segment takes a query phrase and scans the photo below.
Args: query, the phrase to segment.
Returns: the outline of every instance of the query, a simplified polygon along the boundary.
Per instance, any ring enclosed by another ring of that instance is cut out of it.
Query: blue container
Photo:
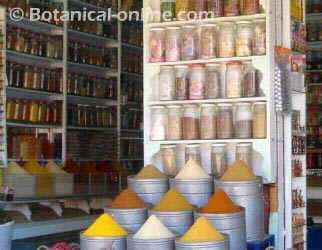
[[[268,248],[270,246],[274,247],[275,245],[275,240],[274,235],[269,235],[262,241],[247,242],[247,250],[264,250]],[[272,249],[274,249],[273,247]]]

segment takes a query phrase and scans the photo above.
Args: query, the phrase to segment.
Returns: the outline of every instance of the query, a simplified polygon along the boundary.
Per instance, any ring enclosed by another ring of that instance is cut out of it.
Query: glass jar
[[[9,120],[14,120],[14,119],[15,113],[14,115],[15,109],[15,104],[16,104],[14,100],[10,99],[7,100],[6,109],[6,119]]]
[[[242,57],[243,56],[250,56],[252,55],[252,51],[253,31],[253,27],[252,22],[248,21],[240,21],[235,24],[237,24],[236,39],[236,56]]]
[[[195,12],[197,14],[197,18],[196,16],[190,17],[194,19],[198,18],[204,18],[204,11],[207,11],[207,0],[192,0],[194,1],[190,1],[190,10]]]
[[[149,43],[150,55],[150,62],[164,62],[165,60],[165,47],[164,40],[165,30],[162,28],[154,28],[150,30],[150,39]]]
[[[243,85],[243,97],[252,97],[259,96],[259,89],[257,75],[257,71],[253,66],[251,61],[246,61],[248,62],[244,62],[244,66]]]
[[[218,34],[218,57],[224,57],[222,58],[230,57],[234,57],[235,55],[235,24],[231,22],[225,22],[220,24],[220,26]]]
[[[213,17],[222,17],[224,14],[224,0],[208,0],[207,3],[207,8],[209,13],[209,11],[211,12]]]
[[[201,165],[201,154],[200,145],[198,144],[187,144],[185,150],[185,160],[186,162],[190,160],[191,159],[195,161],[200,167]]]
[[[216,106],[213,104],[203,104],[201,105],[200,118],[200,139],[205,140],[211,139],[215,139],[216,137]]]
[[[159,76],[159,97],[160,101],[173,100],[175,99],[175,76],[174,71],[172,66],[161,66]]]
[[[224,16],[239,16],[240,14],[240,0],[225,0],[224,3]]]
[[[214,63],[210,64],[206,64],[206,82],[205,95],[206,99],[215,99],[220,97],[221,86],[220,85],[220,69],[221,65],[219,64]]]
[[[176,162],[176,145],[161,145],[161,155],[162,159],[163,173],[167,175],[168,176],[174,177],[175,176],[178,174],[179,170],[178,166]]]
[[[193,26],[189,25],[187,26],[183,26],[182,29],[181,35],[182,39],[181,50],[181,59],[184,60],[192,60],[197,59],[198,55],[198,33],[196,27],[197,26]]]
[[[227,161],[226,144],[212,144],[211,149],[211,156],[212,174],[216,177],[214,178],[218,179],[223,175],[226,170],[228,166]]]
[[[199,139],[199,110],[198,106],[194,105],[185,105],[184,108],[182,123],[182,127],[183,129],[182,133],[184,141],[185,140],[194,140]]]
[[[255,14],[260,13],[260,4],[259,0],[241,0],[241,7],[240,5],[241,10],[241,14],[244,15],[251,15]]]
[[[248,138],[252,138],[252,126],[253,116],[251,103],[245,103],[247,102],[243,103],[237,103],[236,106],[235,125],[235,138],[241,138],[239,139]]]
[[[253,55],[265,55],[266,53],[266,20],[264,19],[259,19],[261,20],[257,20],[253,21]]]
[[[216,25],[214,24],[204,24],[202,25],[201,26],[201,38],[200,43],[201,41],[200,54],[200,58],[204,59],[208,59],[215,58],[216,56],[217,43],[216,34]]]
[[[233,117],[232,104],[226,103],[220,103],[222,104],[218,104],[217,115],[217,138],[220,139],[228,139],[233,138]]]
[[[238,98],[242,97],[242,82],[243,76],[242,63],[239,61],[231,61],[233,62],[228,62],[226,66],[226,97],[229,98]]]
[[[161,21],[164,22],[173,21],[176,15],[175,16],[176,6],[176,0],[161,0],[161,7],[160,5],[161,13]]]
[[[176,0],[176,20],[179,21],[183,21],[187,19],[187,15],[190,9],[189,8],[190,4],[190,0]]]
[[[187,100],[189,91],[188,93],[189,88],[188,79],[188,66],[186,65],[178,65],[174,67],[175,71],[175,86],[176,92],[175,94],[176,100]]]
[[[166,130],[167,120],[167,111],[165,107],[163,106],[155,106],[151,107],[151,119],[152,121],[151,134],[150,136],[151,140],[165,140],[166,138],[166,134],[167,128]]]
[[[253,128],[253,138],[259,139],[260,138],[266,138],[267,131],[266,127],[267,127],[266,115],[267,117],[266,110],[266,103],[264,102],[255,102],[254,105],[254,109]]]
[[[180,35],[180,27],[168,27],[167,29],[166,27],[165,44],[165,61],[170,62],[180,61],[181,40]]]
[[[182,138],[182,111],[181,106],[177,105],[170,105],[172,106],[167,106],[168,110],[168,116],[167,121],[168,119],[167,128],[167,140],[181,140]]]
[[[236,160],[241,160],[245,162],[251,169],[252,167],[252,147],[252,143],[238,143],[236,146]]]
[[[34,101],[32,101],[31,104],[30,110],[30,114],[29,121],[32,122],[38,122],[38,118],[39,106],[38,102]]]
[[[193,100],[197,100],[204,99],[206,78],[206,73],[204,65],[200,64],[194,64],[190,66],[189,79],[189,99]]]

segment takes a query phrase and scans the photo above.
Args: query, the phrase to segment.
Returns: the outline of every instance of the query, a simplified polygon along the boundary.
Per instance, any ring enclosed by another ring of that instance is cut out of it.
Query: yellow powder
[[[128,234],[112,217],[107,214],[102,214],[83,234],[84,236],[91,237],[111,237],[124,236]]]
[[[56,174],[68,174],[63,170],[53,161],[49,161],[46,165],[45,168],[49,173]]]
[[[201,242],[220,241],[224,240],[224,236],[214,228],[214,227],[205,217],[201,217],[196,220],[196,221],[190,228],[178,241],[190,243]]]
[[[162,197],[162,199],[154,206],[153,211],[163,212],[180,211],[192,210],[193,206],[189,204],[189,203],[176,189],[172,188]]]
[[[168,178],[163,173],[154,166],[152,165],[146,165],[135,177],[135,179],[143,179],[160,178]]]
[[[34,174],[49,174],[49,173],[46,169],[42,168],[38,162],[34,160],[32,160],[28,161],[28,162],[24,164],[23,168],[29,172],[29,173]]]
[[[8,175],[24,174],[29,175],[29,173],[18,164],[15,162],[11,162],[7,165],[9,166],[5,169],[5,174]]]
[[[229,167],[220,179],[222,181],[245,181],[256,180],[257,178],[250,167],[243,161],[241,160],[237,160]]]

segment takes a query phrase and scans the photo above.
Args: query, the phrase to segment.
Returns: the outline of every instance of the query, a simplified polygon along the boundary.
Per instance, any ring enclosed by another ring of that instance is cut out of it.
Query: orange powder
[[[165,212],[180,211],[192,210],[193,208],[189,203],[176,189],[172,188],[162,197],[162,199],[154,206],[153,211],[161,212]]]
[[[221,189],[219,189],[211,198],[206,205],[199,210],[200,213],[223,214],[240,212],[240,208],[233,203],[233,202],[227,194]]]
[[[250,167],[243,161],[241,160],[237,160],[229,167],[220,179],[222,181],[245,181],[256,180],[257,178]]]
[[[110,207],[114,209],[129,209],[142,208],[146,207],[146,204],[144,202],[136,193],[129,189],[125,189],[114,199]]]

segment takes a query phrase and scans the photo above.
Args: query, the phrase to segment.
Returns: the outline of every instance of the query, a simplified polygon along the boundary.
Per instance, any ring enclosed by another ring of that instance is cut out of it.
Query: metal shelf
[[[116,131],[116,128],[112,128],[96,127],[88,127],[72,126],[67,126],[67,129],[72,130],[85,130],[100,131]]]
[[[143,78],[143,74],[138,73],[134,73],[122,71],[121,74],[124,75],[130,76]]]
[[[307,42],[307,48],[312,49],[317,48],[321,48],[322,46],[322,41],[317,41],[313,42]]]
[[[121,129],[121,132],[131,132],[140,133],[144,131],[141,129]]]
[[[68,98],[70,103],[80,104],[84,104],[95,105],[95,104],[113,106],[117,105],[117,101],[116,100],[112,100],[103,98],[89,97],[79,96],[69,95],[67,96]]]
[[[82,73],[87,72],[102,76],[103,77],[108,77],[113,76],[117,77],[118,75],[116,70],[114,69],[92,65],[76,63],[72,62],[68,62],[68,66],[70,70],[76,73]]]
[[[20,88],[8,86],[6,87],[7,93],[7,95],[11,97],[21,98],[36,99],[36,98],[56,100],[62,100],[63,98],[63,94],[61,93],[53,92],[49,92],[40,90],[36,90],[23,88]],[[28,96],[25,95],[28,94]]]
[[[139,46],[130,44],[128,43],[122,43],[122,46],[125,47],[129,48],[130,49],[143,50],[143,48]]]
[[[61,125],[45,124],[38,124],[19,122],[9,121],[5,124],[10,127],[16,127],[33,128],[39,128],[54,129],[61,128]]]
[[[307,14],[306,15],[306,21],[319,20],[321,20],[322,18],[322,13],[309,13]]]
[[[73,38],[76,39],[83,40],[84,42],[91,43],[98,43],[106,45],[103,47],[113,48],[117,48],[118,46],[118,41],[114,39],[109,38],[100,36],[93,34],[79,31],[71,29],[68,29],[68,33],[70,33],[70,39],[73,40]]]

